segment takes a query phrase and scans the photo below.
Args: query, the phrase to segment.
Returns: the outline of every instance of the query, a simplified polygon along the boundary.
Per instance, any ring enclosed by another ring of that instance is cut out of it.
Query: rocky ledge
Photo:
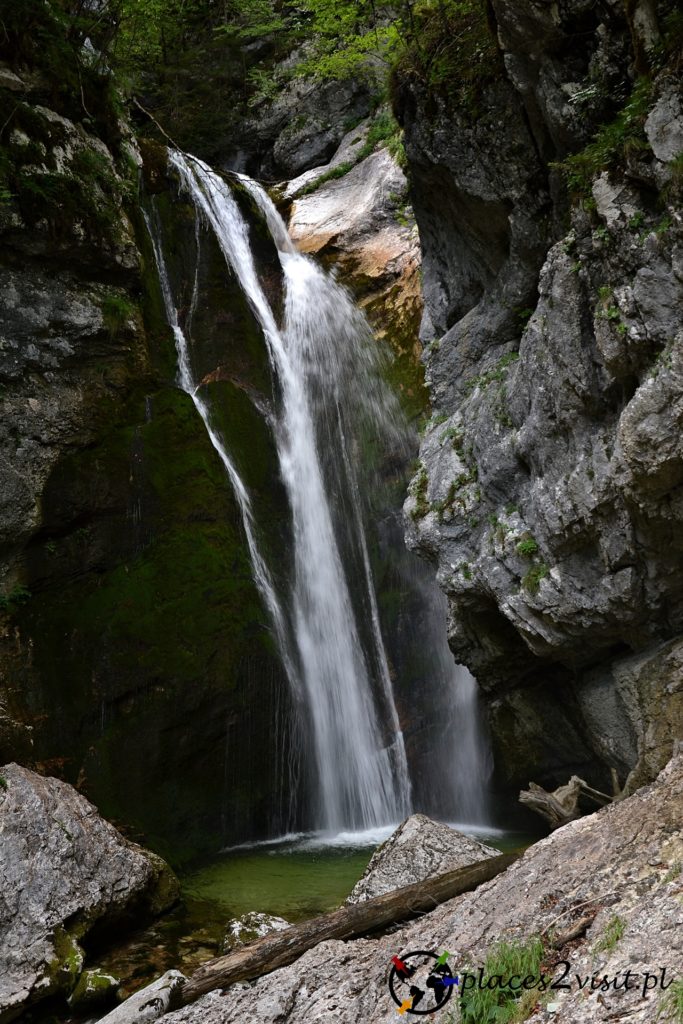
[[[125,839],[112,825],[100,817],[95,807],[69,785],[54,778],[44,778],[13,763],[0,769],[0,993],[0,1022],[15,1019],[27,1006],[52,995],[70,995],[77,986],[85,958],[80,942],[94,928],[120,923],[130,914],[138,918],[161,912],[177,900],[179,890],[176,878],[161,858]]]
[[[386,986],[392,958],[416,950],[448,951],[451,968],[476,974],[502,939],[516,949],[536,938],[543,948],[539,970],[549,979],[569,987],[535,992],[528,1006],[528,1024],[549,1024],[554,1021],[588,1024],[626,1018],[630,1024],[652,1024],[661,1008],[666,1021],[666,986],[673,982],[683,960],[683,835],[683,754],[678,754],[651,784],[621,802],[567,825],[533,846],[504,873],[470,893],[449,901],[420,919],[379,938],[324,942],[293,964],[252,983],[209,994],[191,1006],[163,1016],[164,1024],[229,1024],[246,1020],[269,1024],[346,1024],[353,1019],[379,1024],[395,1020],[397,1009]],[[621,986],[600,991],[603,976]],[[452,998],[448,1009],[458,1021],[458,1003]],[[624,988],[625,971],[631,971],[630,984]]]

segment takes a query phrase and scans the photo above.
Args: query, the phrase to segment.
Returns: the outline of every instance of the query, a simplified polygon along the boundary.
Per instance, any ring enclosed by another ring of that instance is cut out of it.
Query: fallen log
[[[402,888],[303,922],[281,931],[271,933],[222,957],[209,961],[200,967],[177,992],[173,1001],[173,1008],[189,1004],[207,992],[239,982],[251,980],[291,963],[320,942],[332,939],[348,939],[370,933],[429,911],[449,899],[472,890],[502,872],[518,858],[517,854],[506,854],[484,860]]]
[[[549,793],[536,783],[530,782],[528,790],[520,792],[519,801],[546,820],[552,830],[556,829],[581,816],[583,812],[579,809],[579,800],[583,796],[599,806],[605,806],[617,797],[610,796],[592,788],[582,779],[573,775],[568,783]]]

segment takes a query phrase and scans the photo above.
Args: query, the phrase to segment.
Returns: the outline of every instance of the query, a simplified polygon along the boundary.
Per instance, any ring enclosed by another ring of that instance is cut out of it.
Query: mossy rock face
[[[90,969],[82,972],[75,987],[68,998],[68,1003],[71,1008],[77,1010],[86,1010],[114,1000],[120,983],[118,978],[95,969]]]
[[[83,411],[89,430],[63,449],[42,490],[40,528],[18,558],[16,575],[27,597],[0,610],[8,625],[1,659],[13,720],[32,724],[32,761],[42,769],[77,784],[105,815],[126,826],[177,864],[248,836],[261,837],[280,827],[275,811],[285,783],[271,737],[287,731],[289,692],[265,608],[253,580],[241,513],[224,467],[191,398],[175,386],[177,360],[159,286],[152,247],[141,215],[136,218],[141,277],[136,290],[120,287],[103,292],[102,313],[107,331],[131,357],[106,392],[82,390]],[[238,286],[214,241],[202,234],[198,270],[199,286],[193,352],[212,422],[242,474],[259,521],[268,522],[276,574],[287,571],[279,552],[287,550],[288,508],[281,488],[273,439],[259,407],[274,400],[265,344]],[[180,317],[187,318],[196,270],[194,209],[167,190],[155,199]],[[12,731],[0,731],[7,761],[14,757]],[[260,259],[274,270],[278,255],[263,242]]]
[[[137,422],[121,424],[98,446],[62,460],[44,494],[44,528],[56,540],[52,551],[37,543],[28,556],[30,575],[43,583],[19,614],[20,629],[33,645],[32,684],[27,688],[26,709],[36,722],[34,737],[39,756],[50,768],[57,761],[70,781],[80,780],[104,814],[140,827],[151,843],[177,861],[228,840],[234,834],[264,834],[268,829],[267,809],[275,768],[270,762],[269,719],[253,709],[277,704],[277,691],[285,686],[266,616],[254,584],[239,513],[224,470],[188,395],[166,388],[134,407]]]

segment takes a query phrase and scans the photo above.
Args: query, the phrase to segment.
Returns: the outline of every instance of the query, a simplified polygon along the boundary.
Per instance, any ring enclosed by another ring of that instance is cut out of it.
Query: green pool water
[[[372,848],[326,850],[256,851],[229,854],[183,879],[183,894],[187,899],[211,902],[221,909],[228,919],[256,909],[295,921],[330,910],[340,905],[363,873],[372,853]]]
[[[253,910],[270,913],[294,922],[334,909],[342,903],[362,874],[377,844],[391,833],[388,829],[386,835],[373,834],[329,844],[319,840],[301,839],[227,851],[182,878],[182,902],[171,912],[96,958],[97,965],[123,980],[122,992],[128,994],[173,967],[190,974],[203,962],[220,954],[227,926],[231,919]],[[528,845],[532,838],[520,834],[499,832],[477,836],[484,842],[506,852]]]

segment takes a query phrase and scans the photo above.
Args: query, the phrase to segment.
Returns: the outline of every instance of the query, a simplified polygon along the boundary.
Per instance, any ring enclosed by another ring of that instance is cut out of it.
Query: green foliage
[[[539,991],[512,989],[508,985],[491,989],[469,988],[461,994],[460,1015],[461,1024],[519,1024],[527,1018],[539,999]],[[484,977],[488,979],[499,978],[503,981],[515,975],[519,977],[539,976],[543,954],[543,944],[539,938],[533,937],[525,943],[500,941],[488,952],[484,967]]]
[[[112,337],[118,336],[135,311],[134,305],[127,298],[114,294],[109,294],[102,301],[101,306],[104,323]]]
[[[522,587],[529,593],[533,595],[538,592],[541,580],[545,578],[549,575],[549,568],[547,564],[540,562],[531,567],[522,579]]]
[[[675,861],[672,865],[668,872],[666,874],[663,879],[663,883],[667,883],[674,880],[680,876],[683,869],[680,861]]]
[[[538,545],[534,538],[529,536],[516,544],[516,550],[521,556],[530,558],[537,554],[539,549]]]
[[[430,506],[427,497],[428,479],[426,470],[423,464],[420,464],[417,474],[410,486],[410,492],[415,500],[415,505],[411,512],[411,516],[414,521],[425,517],[430,511]]]
[[[8,783],[5,777],[4,776],[0,776],[0,789],[7,791],[8,787]]]
[[[644,125],[650,105],[652,90],[650,79],[641,78],[637,82],[627,103],[611,122],[601,127],[591,142],[582,150],[556,165],[563,172],[570,194],[574,197],[586,201],[590,199],[592,182],[601,172],[626,162],[627,158],[639,150],[649,149],[644,132]]]
[[[594,947],[595,953],[612,951],[616,946],[622,937],[626,926],[625,920],[618,915],[613,915],[608,922],[602,935]]]
[[[382,110],[371,122],[365,142],[355,153],[353,160],[343,162],[325,172],[302,190],[300,195],[306,195],[314,192],[328,181],[344,177],[351,169],[370,155],[381,145],[385,146],[401,166],[405,166],[405,157],[402,140],[402,132],[396,120],[388,110]]]
[[[30,590],[22,585],[17,585],[8,593],[0,596],[0,610],[9,614],[13,613],[20,607],[26,604],[32,597]]]
[[[302,189],[299,195],[302,196],[310,194],[318,190],[326,182],[344,177],[356,164],[353,162],[344,161],[325,172]]]
[[[398,76],[419,79],[432,92],[445,97],[464,114],[472,118],[477,116],[484,87],[499,75],[499,52],[489,21],[486,3],[482,0],[423,0],[414,4],[405,0],[400,27],[402,47],[395,64]]]
[[[678,979],[671,984],[662,998],[659,1005],[656,1020],[666,1021],[670,1024],[683,1024],[683,979]]]
[[[519,352],[511,352],[502,357],[492,369],[482,374],[468,379],[465,383],[465,387],[469,390],[474,390],[478,388],[486,389],[491,383],[505,380],[507,371],[512,364],[519,359]]]

